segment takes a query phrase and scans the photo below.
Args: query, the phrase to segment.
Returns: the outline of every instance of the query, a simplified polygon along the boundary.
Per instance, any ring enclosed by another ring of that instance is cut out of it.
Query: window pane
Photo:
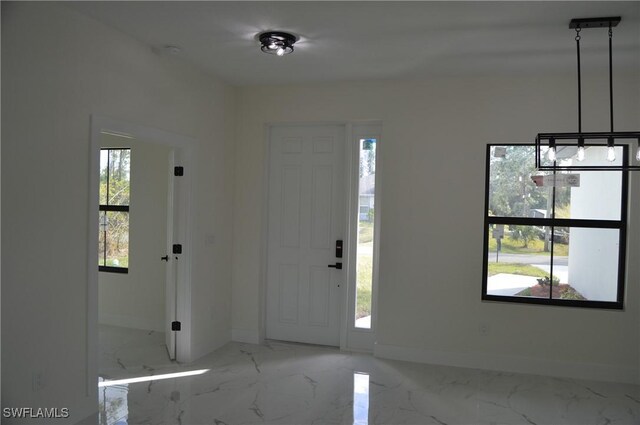
[[[109,160],[108,162],[109,155],[108,150],[100,150],[100,176],[99,199],[99,204],[104,205],[107,203],[107,182],[108,170]]]
[[[537,186],[532,179],[532,175],[543,175],[547,173],[538,172],[535,167],[535,146],[524,146],[512,145],[510,146],[492,146],[490,151],[489,190],[489,215],[508,217],[531,217],[544,218],[550,216],[551,204],[550,188]]]
[[[119,267],[128,267],[129,243],[129,212],[106,211],[107,222],[106,231],[106,266]]]
[[[359,170],[359,190],[358,227],[358,242],[356,252],[357,257],[356,272],[356,295],[355,318],[355,328],[371,328],[371,315],[373,272],[374,219],[375,203],[375,179],[376,139],[361,139],[360,143]]]
[[[571,227],[571,228],[556,228],[554,239],[554,279],[558,285],[558,289],[553,291],[553,297],[563,299],[585,299],[593,301],[617,301],[618,275],[619,229],[603,229]]]
[[[99,240],[99,248],[98,255],[99,253],[98,262],[99,266],[105,266],[105,243],[106,239],[105,234],[107,221],[106,212],[104,211],[99,211],[99,234],[98,232]]]
[[[109,166],[108,205],[129,205],[130,195],[129,197],[130,187],[130,149],[111,149],[109,152]]]
[[[534,297],[549,298],[549,288],[539,284],[539,280],[549,276],[550,252],[550,247],[545,251],[544,235],[545,231],[534,226],[520,226],[490,225],[488,231],[489,238],[487,264],[487,294],[492,295]]]
[[[570,174],[579,174],[580,178],[579,187],[566,187],[557,189],[556,198],[556,216],[560,218],[587,219],[620,220],[622,185],[622,171],[575,171]],[[604,166],[621,163],[623,152],[622,147],[615,147],[616,159],[613,163],[607,161],[607,147],[601,146],[592,146],[585,149],[584,161],[578,162],[575,156],[570,159],[571,165],[598,166]]]

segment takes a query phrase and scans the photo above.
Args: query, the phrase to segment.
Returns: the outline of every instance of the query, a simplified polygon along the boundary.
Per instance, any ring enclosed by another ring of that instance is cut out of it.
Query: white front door
[[[328,267],[337,263],[346,264],[346,258],[336,258],[336,240],[344,240],[345,235],[344,152],[345,128],[339,125],[318,125],[314,126],[275,126],[270,129],[270,147],[267,276],[267,301],[266,338],[273,339],[336,346],[340,344],[340,321],[341,293],[344,286],[344,270]]]

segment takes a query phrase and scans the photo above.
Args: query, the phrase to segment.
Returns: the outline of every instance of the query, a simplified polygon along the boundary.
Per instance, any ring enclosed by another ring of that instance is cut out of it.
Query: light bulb
[[[585,158],[585,150],[584,146],[580,146],[578,149],[577,154],[577,160],[579,161],[583,161]]]
[[[607,155],[607,159],[609,162],[613,162],[616,160],[615,149],[613,146],[609,146],[608,148]]]
[[[272,43],[267,47],[271,50],[276,50],[278,47],[278,45],[274,43]]]
[[[285,51],[286,50],[281,47],[280,46],[276,52],[277,56],[283,56],[285,52]]]
[[[548,151],[548,159],[551,161],[555,161],[556,159],[556,151],[555,147],[550,147]]]

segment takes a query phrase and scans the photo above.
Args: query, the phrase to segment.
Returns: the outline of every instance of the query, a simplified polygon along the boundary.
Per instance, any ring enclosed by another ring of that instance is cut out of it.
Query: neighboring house
[[[373,216],[369,213],[374,209],[375,180],[375,173],[360,177],[359,185],[359,221],[371,221]]]
[[[618,278],[618,264],[619,232],[614,229],[596,229],[573,227],[570,231],[570,245],[568,259],[568,274],[571,286],[579,292],[589,300],[616,300],[617,285],[603,284],[603,282],[616,282]],[[594,218],[616,220],[620,218],[620,201],[621,197],[620,172],[604,172],[600,173],[580,172],[580,186],[571,188],[571,202],[570,217],[575,218]],[[602,165],[604,149],[587,148],[585,154],[585,158],[581,165],[596,166]],[[621,164],[620,157],[612,165]]]
[[[533,218],[546,218],[547,216],[547,210],[543,209],[531,209],[530,212],[530,216]]]

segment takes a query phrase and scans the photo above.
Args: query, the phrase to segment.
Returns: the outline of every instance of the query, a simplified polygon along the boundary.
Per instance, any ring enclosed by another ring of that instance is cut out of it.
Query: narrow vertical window
[[[109,148],[100,150],[100,160],[99,217],[99,254],[98,263],[100,271],[124,273],[128,273],[129,255],[129,213],[130,191],[130,148]]]
[[[359,173],[358,196],[358,233],[357,238],[356,289],[355,328],[371,329],[372,296],[374,265],[373,249],[375,241],[375,186],[376,164],[376,139],[360,139],[359,144]]]

